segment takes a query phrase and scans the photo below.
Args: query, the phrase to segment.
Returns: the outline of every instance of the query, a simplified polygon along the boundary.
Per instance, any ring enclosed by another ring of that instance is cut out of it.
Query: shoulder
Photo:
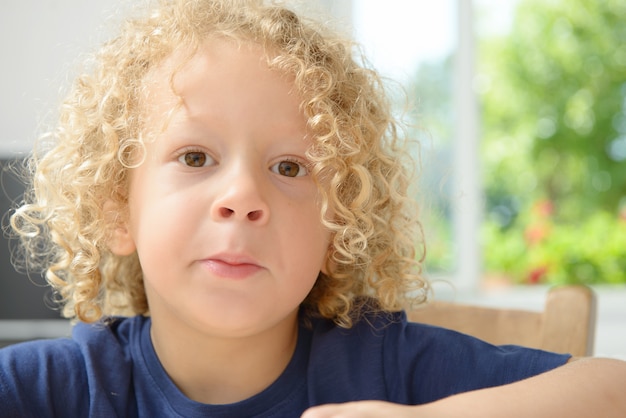
[[[0,404],[15,407],[15,416],[61,416],[65,413],[93,410],[94,406],[103,402],[112,391],[119,392],[121,388],[130,384],[130,364],[131,360],[128,348],[134,329],[140,325],[141,319],[116,319],[104,323],[92,324],[78,324],[74,327],[71,338],[33,341],[13,345],[0,350]]]
[[[384,346],[388,366],[385,371],[389,383],[404,381],[413,390],[405,395],[415,403],[429,402],[458,393],[507,384],[539,374],[563,365],[569,360],[570,356],[513,345],[496,346],[471,336],[448,329],[407,321],[405,317],[400,326],[392,328]],[[393,389],[401,392],[404,388],[397,387]]]
[[[405,312],[388,313],[367,313],[350,329],[339,328],[330,321],[319,321],[314,325],[311,349],[311,363],[317,373],[332,377],[336,381],[354,388],[359,387],[370,393],[376,392],[377,398],[399,403],[415,404],[428,402],[457,393],[508,383],[538,374],[564,364],[568,360],[567,356],[514,346],[494,346],[470,336],[446,329],[408,321]]]
[[[48,416],[54,411],[59,411],[71,402],[71,406],[77,410],[85,410],[86,403],[80,393],[86,386],[87,379],[82,356],[78,344],[70,339],[57,339],[26,342],[13,345],[0,350],[0,403],[5,411],[11,411],[8,416]],[[77,397],[67,399],[68,390],[78,390]]]
[[[68,338],[61,339],[30,341],[11,345],[0,350],[0,373],[5,375],[7,371],[22,372],[14,376],[21,377],[38,377],[35,373],[36,371],[58,369],[64,372],[65,366],[74,364],[82,358],[78,344],[74,341]]]

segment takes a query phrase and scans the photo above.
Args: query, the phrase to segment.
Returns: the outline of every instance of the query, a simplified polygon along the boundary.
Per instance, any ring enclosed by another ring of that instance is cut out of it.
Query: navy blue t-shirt
[[[565,363],[569,356],[512,346],[493,346],[468,336],[440,328],[407,322],[404,313],[369,316],[350,329],[341,329],[328,320],[314,319],[311,327],[300,327],[296,351],[286,369],[276,381],[262,392],[244,401],[227,405],[206,405],[188,399],[171,381],[157,358],[150,339],[150,319],[141,316],[115,319],[109,323],[92,325],[79,324],[74,328],[72,339],[43,340],[18,344],[0,350],[0,416],[21,417],[238,417],[297,417],[311,405],[359,400],[384,400],[405,404],[418,404],[433,401],[453,394],[512,382],[547,371]]]

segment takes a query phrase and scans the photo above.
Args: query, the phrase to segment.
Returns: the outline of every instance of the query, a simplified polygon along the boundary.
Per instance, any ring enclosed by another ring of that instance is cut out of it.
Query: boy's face
[[[252,334],[283,323],[293,325],[298,306],[313,286],[325,259],[330,234],[321,226],[317,188],[307,170],[306,150],[309,146],[305,119],[299,108],[299,98],[288,79],[268,69],[259,50],[246,45],[239,47],[226,41],[214,40],[202,47],[194,58],[177,72],[170,85],[170,73],[180,62],[176,54],[148,76],[145,100],[147,106],[146,125],[157,132],[154,140],[147,140],[145,162],[131,171],[129,198],[129,218],[125,243],[119,245],[117,253],[127,253],[136,248],[143,270],[152,319],[180,327],[190,327],[205,334],[239,336]],[[171,87],[182,98],[182,104],[170,115],[178,100]]]

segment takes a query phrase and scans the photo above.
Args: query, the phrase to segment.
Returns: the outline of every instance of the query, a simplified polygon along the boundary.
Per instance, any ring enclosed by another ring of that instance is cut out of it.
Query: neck
[[[171,379],[186,396],[195,401],[210,404],[225,404],[237,402],[248,398],[262,391],[275,381],[285,369],[295,350],[298,332],[296,311],[290,317],[268,330],[251,336],[226,338],[201,335],[188,329],[175,328],[177,332],[171,333],[171,327],[167,327],[167,333],[161,333],[153,318],[151,337],[157,356]]]

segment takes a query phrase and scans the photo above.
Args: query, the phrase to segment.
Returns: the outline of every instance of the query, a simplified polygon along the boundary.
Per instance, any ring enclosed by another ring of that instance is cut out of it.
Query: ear
[[[133,239],[128,225],[127,216],[124,215],[124,212],[119,210],[119,205],[111,199],[104,203],[104,216],[108,231],[107,236],[107,246],[112,253],[119,256],[127,256],[133,254],[136,250],[136,246]]]

